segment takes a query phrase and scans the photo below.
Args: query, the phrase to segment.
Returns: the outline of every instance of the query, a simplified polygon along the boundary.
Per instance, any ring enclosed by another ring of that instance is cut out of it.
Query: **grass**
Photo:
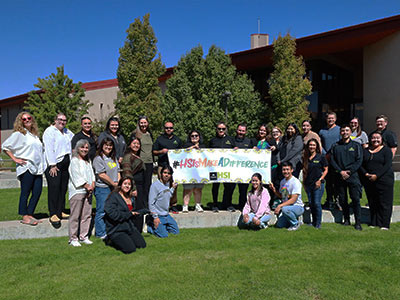
[[[12,189],[0,189],[0,221],[21,219],[18,213],[18,209],[20,189],[16,188]],[[39,202],[35,211],[36,217],[48,217],[47,192],[47,187],[44,187]],[[202,203],[205,208],[212,203],[211,184],[207,184],[203,190]],[[394,200],[394,205],[400,205],[400,181],[395,181]],[[178,205],[183,205],[182,197],[183,188],[179,186],[178,195]],[[233,195],[233,204],[238,204],[238,189],[236,188]],[[362,196],[361,205],[367,205],[367,199],[364,191]],[[222,201],[223,186],[221,184],[219,194],[219,201]],[[303,201],[307,201],[307,197],[303,189],[302,196]],[[193,195],[189,206],[194,206]],[[94,196],[93,206],[95,209],[95,198]],[[66,200],[67,207],[69,207],[69,202]],[[324,203],[325,196],[324,195],[323,201]]]
[[[103,244],[100,240],[92,238],[94,245],[74,248],[67,245],[67,238],[55,238],[31,240],[0,241],[0,254],[2,265],[0,276],[0,299],[151,299],[347,299],[397,299],[400,292],[398,281],[398,271],[400,267],[400,224],[394,224],[390,231],[384,232],[378,229],[366,228],[361,232],[336,224],[324,224],[320,231],[304,225],[296,232],[272,228],[257,232],[241,231],[236,228],[194,229],[183,229],[180,235],[161,240],[144,233],[147,247],[129,255],[125,255]]]

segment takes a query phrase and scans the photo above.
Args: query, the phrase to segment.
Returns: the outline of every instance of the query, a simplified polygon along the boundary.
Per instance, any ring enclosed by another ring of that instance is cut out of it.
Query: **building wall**
[[[86,91],[84,99],[89,101],[94,104],[89,108],[89,116],[94,120],[99,120],[97,121],[103,120],[109,116],[114,110],[114,101],[117,97],[118,87],[113,87],[109,88]]]
[[[2,107],[1,110],[1,133],[0,131],[1,139],[1,144],[12,134],[13,130],[14,122],[18,113],[22,111],[22,105],[18,104],[19,105],[11,105],[6,107]]]
[[[386,114],[389,118],[389,123],[388,127],[400,137],[400,78],[399,74],[400,68],[400,32],[398,32],[372,45],[365,47],[363,53],[364,69],[363,73],[364,77],[363,83],[364,103],[364,128],[369,133],[375,129],[375,117],[380,114]]]

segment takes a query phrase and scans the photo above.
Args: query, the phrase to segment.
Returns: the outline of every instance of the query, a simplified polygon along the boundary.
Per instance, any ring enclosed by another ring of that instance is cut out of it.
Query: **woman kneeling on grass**
[[[171,198],[177,185],[176,183],[173,183],[172,175],[173,171],[169,165],[162,166],[160,174],[161,179],[152,184],[150,188],[149,199],[149,209],[152,215],[152,220],[148,223],[148,227],[147,229],[148,233],[154,234],[155,236],[163,238],[168,237],[168,233],[177,234],[179,233],[178,225],[174,219],[168,214],[169,208],[170,198]]]
[[[136,251],[136,248],[145,248],[146,244],[144,239],[137,229],[134,222],[134,217],[140,214],[137,212],[133,211],[132,195],[133,183],[133,178],[126,176],[122,176],[116,189],[111,193],[106,201],[104,211],[105,209],[105,219],[107,236],[105,240],[107,244],[126,254],[128,254]]]
[[[268,222],[271,218],[269,204],[270,200],[270,196],[266,188],[263,187],[262,182],[262,175],[258,173],[254,173],[252,177],[252,188],[248,195],[247,201],[245,205],[238,225],[240,229],[252,228],[257,229],[263,229],[268,227]]]
[[[91,220],[92,206],[92,196],[95,186],[95,177],[92,166],[88,156],[90,147],[88,141],[84,139],[80,139],[76,144],[69,168],[69,183],[68,187],[70,206],[69,229],[69,244],[75,247],[81,246],[78,240],[78,230],[81,243],[88,244],[88,245],[92,244],[88,237]]]

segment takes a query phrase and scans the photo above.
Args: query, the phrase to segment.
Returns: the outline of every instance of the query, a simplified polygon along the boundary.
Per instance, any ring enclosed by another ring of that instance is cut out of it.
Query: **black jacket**
[[[339,173],[344,170],[350,170],[350,178],[346,180],[348,181],[358,180],[358,171],[361,166],[363,159],[363,152],[361,144],[358,143],[351,140],[347,143],[345,143],[341,140],[333,145],[331,149],[331,155],[330,157],[332,166],[337,173]]]
[[[112,192],[107,199],[105,203],[105,209],[104,207],[105,214],[104,218],[106,226],[107,235],[111,235],[118,232],[126,232],[128,233],[132,231],[137,230],[133,222],[134,218],[126,203],[119,193],[116,192]]]
[[[235,146],[235,142],[233,137],[226,135],[225,136],[221,138],[219,137],[215,137],[210,140],[210,148],[216,148],[229,149],[233,149]]]

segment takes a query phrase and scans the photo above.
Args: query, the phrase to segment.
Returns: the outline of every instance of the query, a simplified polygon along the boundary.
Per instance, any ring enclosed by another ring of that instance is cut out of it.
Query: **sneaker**
[[[104,235],[98,238],[102,239],[100,240],[105,240],[107,237],[107,235]]]
[[[227,206],[227,211],[230,212],[235,212],[236,211],[234,207],[233,206],[229,206],[228,208]]]
[[[343,224],[345,226],[350,226],[351,224],[349,220],[345,220]]]
[[[212,210],[214,213],[218,213],[219,211],[219,210],[217,206],[213,206],[212,209]]]
[[[176,206],[172,206],[170,209],[170,211],[174,214],[179,214],[179,211],[177,207]]]
[[[264,229],[268,228],[268,224],[261,222],[261,224],[259,226],[260,229]]]
[[[80,241],[80,242],[84,244],[89,245],[93,244],[94,243],[87,238],[84,239]]]
[[[205,212],[204,211],[202,207],[201,204],[197,203],[195,206],[195,211],[199,213]]]
[[[356,224],[354,227],[355,229],[361,231],[362,229],[362,228],[361,224]]]
[[[182,212],[183,213],[188,213],[189,212],[188,207],[188,205],[183,205]]]
[[[69,242],[69,246],[70,245],[74,247],[80,247],[81,245],[78,240],[72,240]]]
[[[299,221],[297,224],[292,226],[287,229],[289,231],[295,231],[299,229],[300,225]]]
[[[388,230],[390,229],[386,227],[382,227],[379,229],[387,231]]]

